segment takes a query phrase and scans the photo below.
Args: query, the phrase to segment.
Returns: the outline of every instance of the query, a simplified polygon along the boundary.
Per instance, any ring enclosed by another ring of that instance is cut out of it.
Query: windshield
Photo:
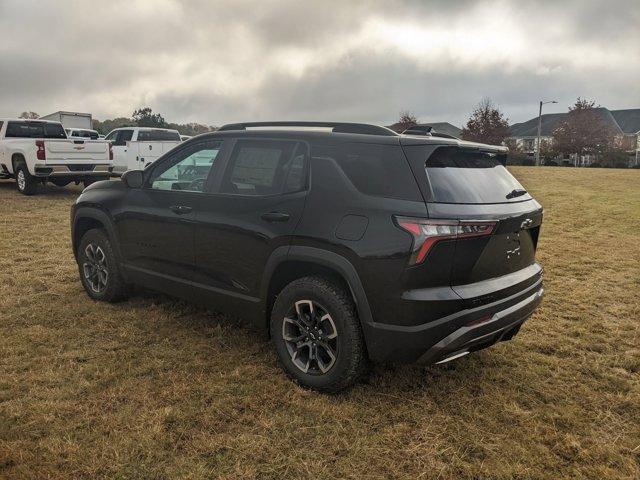
[[[159,130],[139,130],[137,141],[181,141],[180,135],[177,131],[165,130],[157,129]]]
[[[515,202],[532,199],[522,186],[500,162],[495,154],[470,150],[464,150],[457,147],[441,147],[432,154],[427,161],[425,167],[431,190],[432,201],[438,203],[466,203],[471,204]]]
[[[26,121],[24,122],[9,122],[7,128],[5,136],[8,138],[30,138],[53,139],[66,139],[67,137],[62,125],[58,123],[52,123],[37,121]]]

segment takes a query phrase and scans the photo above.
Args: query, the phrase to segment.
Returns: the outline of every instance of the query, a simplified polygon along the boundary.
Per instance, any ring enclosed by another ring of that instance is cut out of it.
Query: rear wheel
[[[81,281],[85,290],[90,297],[96,300],[111,302],[119,301],[126,297],[127,289],[109,239],[105,232],[99,229],[93,229],[86,232],[79,243],[77,259]]]
[[[15,175],[17,187],[19,192],[25,195],[32,195],[36,193],[37,188],[38,180],[31,175],[28,170],[27,166],[22,161],[16,165],[15,171]]]
[[[276,299],[271,316],[271,338],[275,345],[281,365],[287,374],[295,381],[302,386],[325,392],[337,392],[353,386],[365,370],[367,363],[365,346],[354,304],[350,296],[340,287],[322,278],[316,277],[306,277],[294,281],[285,287]]]

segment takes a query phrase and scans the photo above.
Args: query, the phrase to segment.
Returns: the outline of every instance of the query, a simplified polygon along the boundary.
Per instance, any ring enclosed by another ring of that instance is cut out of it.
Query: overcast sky
[[[421,121],[447,121],[461,126],[482,97],[490,97],[513,123],[535,117],[539,99],[558,99],[559,104],[544,107],[546,112],[563,111],[580,95],[612,109],[640,108],[640,0],[512,1],[316,1],[220,1],[198,0],[54,1],[0,0],[0,116],[15,116],[27,109],[43,115],[59,110],[85,111],[100,119],[131,115],[135,107],[148,106],[171,122],[197,122],[215,125],[238,121],[280,119],[361,121],[385,124],[395,121],[400,110],[411,110]]]

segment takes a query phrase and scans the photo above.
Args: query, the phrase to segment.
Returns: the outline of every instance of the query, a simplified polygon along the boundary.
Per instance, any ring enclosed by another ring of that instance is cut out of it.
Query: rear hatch
[[[438,146],[404,147],[426,201],[430,221],[456,224],[456,235],[451,235],[452,227],[447,227],[449,235],[446,241],[456,243],[451,264],[450,284],[462,297],[476,296],[491,292],[493,299],[510,294],[514,287],[524,288],[539,279],[540,269],[534,260],[542,217],[542,208],[504,166],[504,152],[499,149],[464,148],[459,146]],[[464,287],[484,281],[475,288]],[[504,290],[502,295],[495,295],[495,290]],[[499,281],[502,276],[506,281]]]
[[[105,141],[93,140],[70,140],[45,140],[46,163],[57,164],[69,162],[76,163],[109,163],[109,143]]]

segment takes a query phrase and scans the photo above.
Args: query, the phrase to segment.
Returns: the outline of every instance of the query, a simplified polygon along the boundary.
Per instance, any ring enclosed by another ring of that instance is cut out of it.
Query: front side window
[[[170,160],[154,169],[149,182],[150,189],[158,190],[173,190],[195,192],[203,192],[207,178],[213,166],[221,148],[222,142],[206,142],[191,146],[179,152]]]
[[[131,141],[133,136],[133,130],[120,130],[116,140],[115,145],[121,146],[125,146],[127,141]]]
[[[305,185],[306,147],[295,142],[271,140],[240,140],[235,146],[222,182],[221,193],[244,195],[272,195],[301,190]]]

